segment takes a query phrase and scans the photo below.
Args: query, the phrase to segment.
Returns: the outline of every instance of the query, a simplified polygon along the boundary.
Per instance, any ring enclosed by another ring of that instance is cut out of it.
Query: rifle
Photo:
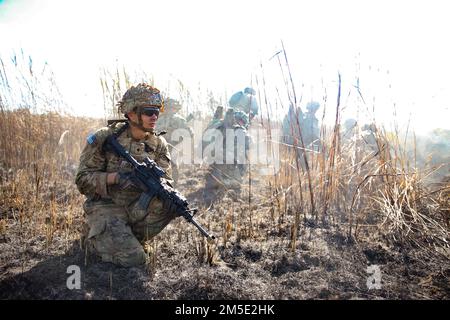
[[[124,159],[132,165],[136,177],[140,184],[140,187],[150,201],[155,195],[163,202],[168,201],[174,205],[176,213],[180,216],[183,216],[187,221],[191,223],[209,240],[215,240],[214,236],[209,234],[193,217],[197,213],[198,209],[190,209],[188,201],[180,192],[173,188],[161,179],[165,174],[165,171],[157,165],[157,163],[149,158],[145,158],[143,163],[138,162],[133,156],[120,145],[116,139],[118,135],[117,133],[108,136],[105,142],[105,147],[113,152],[118,156]]]

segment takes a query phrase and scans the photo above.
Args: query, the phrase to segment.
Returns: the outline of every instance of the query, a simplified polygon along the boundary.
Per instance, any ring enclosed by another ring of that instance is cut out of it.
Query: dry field
[[[297,162],[291,148],[281,148],[282,169],[273,176],[259,176],[257,166],[252,167],[240,199],[234,200],[226,194],[212,207],[206,208],[202,202],[204,166],[181,166],[181,178],[178,187],[194,205],[201,209],[198,219],[218,237],[216,244],[206,244],[195,228],[179,218],[146,246],[152,261],[147,270],[119,268],[99,261],[84,248],[80,239],[84,223],[82,208],[83,196],[78,193],[74,181],[78,157],[88,132],[101,125],[99,120],[67,117],[54,113],[35,115],[26,110],[1,112],[0,166],[0,299],[326,299],[448,299],[450,295],[449,232],[449,180],[429,186],[421,182],[427,172],[417,171],[401,153],[400,148],[380,132],[377,138],[381,152],[367,150],[350,142],[337,141],[339,135],[329,134],[323,142],[324,153],[309,154],[306,158],[309,166],[305,169],[304,158]],[[81,266],[81,289],[69,290],[66,285],[69,265]],[[371,274],[367,267],[378,266],[381,276],[381,288],[368,290],[367,281]]]
[[[101,262],[87,251],[81,238],[85,221],[82,209],[84,198],[77,190],[74,180],[80,153],[88,133],[104,125],[102,120],[68,116],[46,107],[60,102],[47,99],[55,96],[55,90],[49,90],[46,96],[38,86],[54,89],[54,81],[44,82],[31,66],[31,59],[16,79],[23,81],[15,85],[22,89],[16,108],[11,108],[11,74],[0,72],[0,227],[0,299],[449,299],[450,295],[450,201],[449,150],[445,149],[434,162],[424,150],[417,147],[415,138],[406,142],[399,132],[387,132],[381,127],[376,129],[371,143],[343,137],[339,104],[332,112],[337,114],[334,126],[321,128],[321,143],[318,152],[295,153],[305,146],[301,141],[290,147],[280,144],[280,170],[270,175],[261,175],[262,165],[252,165],[238,200],[225,192],[214,206],[206,207],[202,201],[205,167],[200,165],[185,165],[180,167],[181,178],[177,187],[199,210],[198,221],[217,236],[217,243],[207,243],[193,226],[178,218],[146,246],[151,263],[146,269],[134,268],[128,269]],[[108,72],[101,81],[105,102],[105,113],[115,103],[123,90]],[[68,266],[77,265],[81,270],[81,288],[71,290],[67,288]],[[258,120],[256,125],[266,127],[279,125]],[[268,100],[264,95],[258,101]]]

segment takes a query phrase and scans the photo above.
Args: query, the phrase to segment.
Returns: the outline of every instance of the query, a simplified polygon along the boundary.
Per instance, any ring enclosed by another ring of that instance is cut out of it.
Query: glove
[[[140,187],[141,183],[140,182],[133,171],[129,172],[121,172],[119,171],[116,178],[116,183],[120,190],[133,190],[142,191],[142,188]]]

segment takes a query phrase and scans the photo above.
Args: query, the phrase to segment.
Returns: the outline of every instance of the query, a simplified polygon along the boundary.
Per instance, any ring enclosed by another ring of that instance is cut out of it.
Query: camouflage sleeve
[[[78,190],[83,194],[89,197],[95,197],[97,194],[104,197],[108,195],[107,186],[106,158],[102,150],[102,145],[106,138],[110,132],[110,128],[102,128],[92,135],[89,136],[87,143],[82,152],[80,158],[80,162],[75,180]]]
[[[157,154],[155,158],[156,163],[166,172],[165,178],[173,185],[172,173],[171,156],[169,151],[168,144],[164,137],[159,136],[160,141],[158,148]]]

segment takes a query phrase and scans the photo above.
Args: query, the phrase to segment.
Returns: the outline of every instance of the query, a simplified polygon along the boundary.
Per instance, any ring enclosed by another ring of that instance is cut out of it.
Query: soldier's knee
[[[122,220],[115,217],[111,217],[107,219],[95,221],[91,226],[90,233],[88,237],[94,250],[101,258],[105,262],[111,262],[124,267],[136,266],[144,264],[146,260],[146,255],[144,250],[139,242],[133,234],[130,227]]]

